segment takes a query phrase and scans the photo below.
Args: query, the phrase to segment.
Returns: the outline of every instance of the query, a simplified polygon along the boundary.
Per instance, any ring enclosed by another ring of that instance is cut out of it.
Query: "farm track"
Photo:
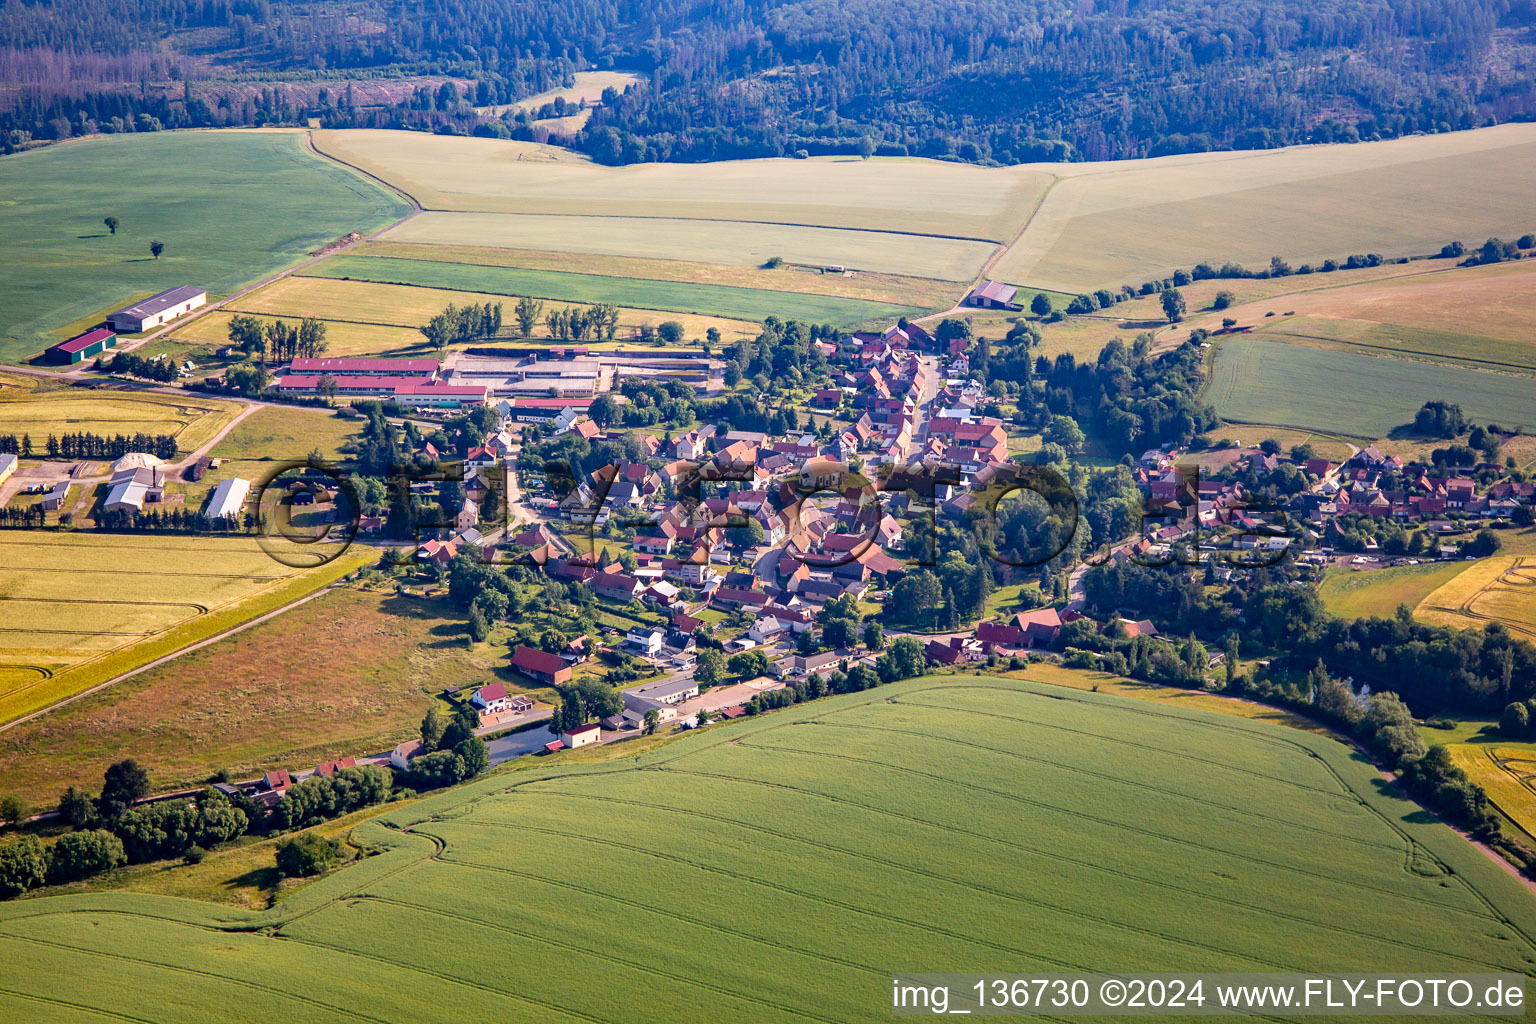
[[[335,589],[340,584],[332,584],[315,590],[278,608],[214,634],[76,693],[54,702],[47,706],[0,724],[0,734],[54,710],[96,694],[126,680],[264,622]],[[27,692],[54,677],[50,674],[48,678],[8,692],[13,694]],[[123,648],[119,647],[99,655],[104,658]],[[174,628],[178,623],[164,628]]]

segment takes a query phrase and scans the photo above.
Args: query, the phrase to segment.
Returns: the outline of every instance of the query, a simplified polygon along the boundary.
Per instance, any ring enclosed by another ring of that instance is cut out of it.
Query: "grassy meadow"
[[[1372,439],[1385,436],[1411,422],[1422,403],[1436,398],[1460,404],[1472,421],[1536,425],[1536,386],[1526,377],[1292,344],[1262,335],[1229,337],[1219,343],[1205,397],[1222,417],[1231,421],[1333,431],[1354,437]]]
[[[792,263],[816,266],[837,265],[884,274],[907,275],[968,283],[996,248],[995,242],[891,230],[828,227],[811,224],[711,219],[690,216],[620,215],[472,212],[428,212],[384,234],[389,242],[504,247],[757,267],[776,257]]]
[[[315,131],[313,140],[320,151],[364,169],[410,194],[428,210],[640,219],[690,219],[796,225],[1006,241],[1019,229],[1051,179],[1038,167],[991,168],[914,158],[861,159],[845,157],[603,166],[569,150],[501,140],[382,131]]]
[[[1427,254],[1454,239],[1479,243],[1490,235],[1511,238],[1535,229],[1528,196],[1536,189],[1536,124],[1513,124],[1484,129],[1356,144],[1186,155],[1143,160],[1055,165],[1041,169],[1058,177],[1026,229],[997,265],[995,277],[1038,287],[1074,292],[1134,283],[1203,261],[1263,266],[1278,254],[1294,265],[1374,251],[1389,256]]]
[[[1413,609],[1441,585],[1454,578],[1467,567],[1464,562],[1448,561],[1356,572],[1346,569],[1330,570],[1319,588],[1319,596],[1332,614],[1346,618],[1391,618],[1401,604]]]
[[[432,356],[436,354],[418,328],[450,304],[498,302],[503,305],[505,335],[516,329],[512,321],[512,302],[507,295],[321,277],[288,276],[242,297],[231,311],[269,318],[300,319],[310,315],[327,323],[327,355],[401,355]],[[684,325],[685,337],[702,339],[713,326],[727,339],[757,335],[761,324],[724,317],[620,307],[618,341],[627,343],[636,328],[676,320]],[[585,304],[544,300],[545,313]],[[207,331],[227,335],[227,315],[219,327],[210,322]],[[547,329],[542,324],[535,328],[533,338],[547,340]],[[224,315],[216,311],[208,319]]]
[[[340,166],[311,154],[298,133],[247,131],[204,131],[130,134],[87,139],[22,153],[0,161],[0,361],[19,361],[98,322],[105,313],[175,284],[195,284],[213,295],[227,293],[294,262],[320,246],[352,231],[370,232],[406,214],[409,208],[396,196]],[[150,240],[161,240],[167,248],[159,261],[149,255]],[[110,214],[122,222],[114,236],[102,222]]]
[[[68,784],[99,788],[102,770],[127,752],[148,766],[160,791],[195,785],[224,767],[244,779],[276,767],[306,768],[325,758],[382,752],[414,734],[425,711],[443,690],[497,679],[497,665],[505,666],[505,648],[465,647],[462,621],[435,602],[341,587],[292,610],[0,734],[0,790],[20,793],[34,805],[50,804]]]
[[[821,266],[790,264],[775,268],[709,263],[694,261],[470,245],[413,243],[380,240],[363,243],[348,251],[351,255],[388,257],[587,274],[609,277],[731,286],[777,292],[794,292],[936,308],[951,305],[957,293],[955,282],[896,274],[860,272],[826,273]]]
[[[1032,682],[960,676],[919,680],[708,730],[671,743],[651,741],[526,763],[359,823],[350,840],[378,852],[293,892],[264,912],[127,892],[26,899],[0,907],[0,947],[12,969],[0,1007],[40,1022],[96,1011],[168,1022],[332,1016],[677,1021],[888,1018],[890,972],[912,962],[937,971],[1216,970],[1532,970],[1536,911],[1520,884],[1388,787],[1349,749],[1332,740],[1267,725]],[[64,1006],[56,1001],[59,975],[73,980]],[[570,986],[570,977],[603,977],[603,985]]]
[[[210,441],[240,410],[235,403],[190,394],[183,396],[138,391],[71,387],[24,390],[12,397],[8,388],[0,392],[0,434],[31,435],[35,450],[42,452],[47,436],[78,432],[92,432],[104,435],[144,433],[174,435],[180,453],[188,454]]]
[[[0,537],[0,563],[8,568],[0,583],[0,723],[19,717],[289,602],[376,558],[372,550],[354,549],[318,568],[296,569],[272,559],[252,537],[197,537],[138,535],[54,534],[44,544],[18,530]]]
[[[304,276],[359,280],[508,296],[525,296],[585,303],[609,302],[621,307],[686,312],[759,322],[770,316],[811,322],[846,325],[878,318],[891,320],[922,311],[916,307],[849,298],[705,284],[653,280],[388,257],[355,256],[348,254],[329,258],[303,271]]]

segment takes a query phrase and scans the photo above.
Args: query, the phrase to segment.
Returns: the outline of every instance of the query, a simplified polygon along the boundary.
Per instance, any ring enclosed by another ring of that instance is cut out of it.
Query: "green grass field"
[[[1429,562],[1414,566],[1402,566],[1369,571],[1331,570],[1319,587],[1319,595],[1330,612],[1338,616],[1351,618],[1366,617],[1391,618],[1400,604],[1413,609],[1434,590],[1461,572],[1467,565],[1462,562]]]
[[[299,133],[213,131],[119,135],[53,146],[0,159],[0,360],[16,362],[99,321],[103,314],[167,287],[192,283],[214,294],[226,293],[296,261],[312,250],[351,231],[369,232],[403,216],[410,209],[398,197],[340,166],[309,153]],[[157,238],[167,247],[160,261],[151,258],[148,245]],[[122,221],[115,237],[102,223],[109,214]]]
[[[1529,196],[1536,187],[1536,125],[1512,124],[1492,128],[1348,145],[1302,146],[1276,150],[1196,154],[1142,160],[1054,165],[1042,169],[1058,177],[1025,231],[997,265],[995,277],[1036,286],[1074,292],[1135,283],[1204,261],[1262,267],[1276,254],[1295,265],[1372,251],[1389,256],[1428,254],[1453,238],[1476,244],[1490,236],[1515,236],[1532,229]]]
[[[1325,738],[1249,721],[1029,682],[952,676],[917,680],[712,729],[669,744],[649,743],[535,761],[391,811],[352,830],[353,842],[383,851],[294,892],[264,912],[123,892],[26,899],[0,908],[0,948],[9,967],[0,1008],[16,1020],[72,1020],[95,1011],[163,1022],[334,1018],[637,1021],[887,1020],[893,971],[1217,971],[1530,971],[1536,967],[1536,905],[1519,883],[1389,787],[1349,748]]]
[[[770,316],[820,323],[850,324],[878,318],[894,319],[921,311],[916,307],[829,296],[705,284],[696,284],[398,258],[342,255],[333,257],[304,270],[305,276],[352,279],[511,296],[527,296],[588,303],[609,302],[618,306],[699,313],[759,322]]]
[[[0,722],[11,720],[296,599],[377,557],[372,550],[356,549],[319,568],[298,570],[273,559],[250,537],[225,538],[69,533],[50,535],[43,543],[16,530],[0,536],[0,564],[11,570],[0,577]]]
[[[1425,402],[1436,398],[1460,404],[1472,421],[1536,425],[1536,387],[1525,377],[1291,344],[1258,336],[1226,338],[1218,349],[1205,397],[1224,419],[1329,431],[1361,438],[1378,438],[1412,422],[1415,412]]]

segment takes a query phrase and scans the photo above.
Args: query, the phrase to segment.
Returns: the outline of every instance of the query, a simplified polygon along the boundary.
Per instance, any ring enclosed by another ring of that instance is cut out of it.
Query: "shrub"
[[[285,877],[307,877],[319,874],[332,867],[341,860],[343,849],[340,843],[313,833],[304,833],[286,841],[279,845],[275,854],[276,866]]]
[[[122,865],[127,861],[123,843],[114,835],[102,828],[68,833],[57,841],[50,852],[48,878],[49,884],[61,884],[85,878]]]

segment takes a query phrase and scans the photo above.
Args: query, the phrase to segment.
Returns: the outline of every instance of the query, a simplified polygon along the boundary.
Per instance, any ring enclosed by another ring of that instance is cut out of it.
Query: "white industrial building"
[[[238,519],[249,492],[250,482],[239,477],[220,482],[215,488],[209,500],[207,515],[209,519]]]
[[[194,286],[180,286],[159,293],[133,305],[109,314],[106,325],[114,331],[125,333],[138,333],[165,324],[206,303],[206,292]]]
[[[157,502],[163,500],[163,482],[162,459],[143,453],[128,453],[114,463],[108,494],[102,506],[103,513],[122,510],[141,511],[145,502]]]

